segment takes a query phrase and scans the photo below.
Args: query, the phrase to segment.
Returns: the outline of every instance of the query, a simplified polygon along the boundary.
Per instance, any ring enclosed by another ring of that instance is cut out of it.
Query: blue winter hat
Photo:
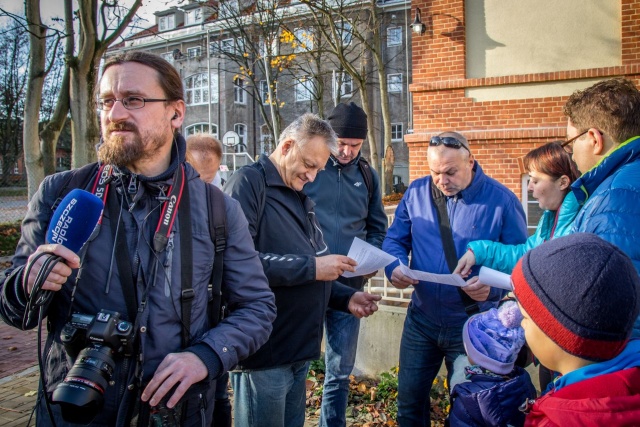
[[[476,364],[494,373],[506,375],[512,371],[519,352],[525,342],[524,329],[520,326],[522,315],[515,301],[508,301],[497,309],[493,309],[470,317],[465,324],[463,330],[463,340],[465,349],[470,359]]]

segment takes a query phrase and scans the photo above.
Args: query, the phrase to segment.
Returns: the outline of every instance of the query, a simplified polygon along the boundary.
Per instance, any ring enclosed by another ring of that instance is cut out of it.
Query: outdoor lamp
[[[416,6],[416,11],[415,18],[412,24],[411,23],[412,30],[415,34],[419,35],[423,34],[426,30],[426,25],[421,21],[420,12],[420,8]]]

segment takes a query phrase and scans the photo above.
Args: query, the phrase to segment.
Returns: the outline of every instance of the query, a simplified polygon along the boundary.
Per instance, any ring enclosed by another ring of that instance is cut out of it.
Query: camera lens
[[[104,402],[103,395],[113,374],[115,363],[111,355],[112,350],[106,346],[87,347],[79,353],[75,363],[63,381],[55,387],[52,397],[52,403],[60,405],[62,416],[66,422],[89,424],[102,407]]]

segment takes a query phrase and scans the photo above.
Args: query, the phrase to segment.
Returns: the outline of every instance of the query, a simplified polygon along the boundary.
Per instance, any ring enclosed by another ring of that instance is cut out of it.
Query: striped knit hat
[[[593,234],[577,233],[549,241],[530,251],[518,262],[511,276],[515,296],[533,322],[560,347],[569,353],[581,358],[593,361],[610,360],[623,350],[628,341],[640,309],[640,279],[629,257],[616,247]]]

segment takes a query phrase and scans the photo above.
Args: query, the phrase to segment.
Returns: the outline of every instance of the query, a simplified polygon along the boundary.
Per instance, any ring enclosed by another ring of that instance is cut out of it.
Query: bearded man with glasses
[[[572,231],[593,233],[617,246],[631,258],[636,269],[640,272],[640,182],[640,93],[634,83],[627,79],[617,78],[600,82],[586,89],[574,92],[569,98],[564,108],[564,113],[567,118],[567,137],[573,139],[572,156],[583,175],[571,185],[579,203],[583,205],[575,220]],[[640,337],[640,319],[634,326],[633,337]]]
[[[467,286],[462,288],[436,283],[413,280],[401,272],[400,262],[416,270],[442,274],[452,273],[460,256],[464,255],[468,242],[479,239],[487,239],[508,244],[519,244],[527,239],[525,215],[520,202],[510,190],[485,174],[473,155],[465,137],[455,132],[446,132],[431,138],[427,154],[430,175],[413,181],[405,193],[395,212],[395,218],[381,248],[399,259],[384,269],[395,288],[404,289],[413,284],[414,288],[404,326],[400,350],[398,397],[398,421],[401,426],[429,426],[430,390],[444,358],[450,378],[454,360],[465,351],[462,339],[462,328],[469,315],[495,307],[506,292],[480,284],[477,279],[478,268],[472,270]]]

